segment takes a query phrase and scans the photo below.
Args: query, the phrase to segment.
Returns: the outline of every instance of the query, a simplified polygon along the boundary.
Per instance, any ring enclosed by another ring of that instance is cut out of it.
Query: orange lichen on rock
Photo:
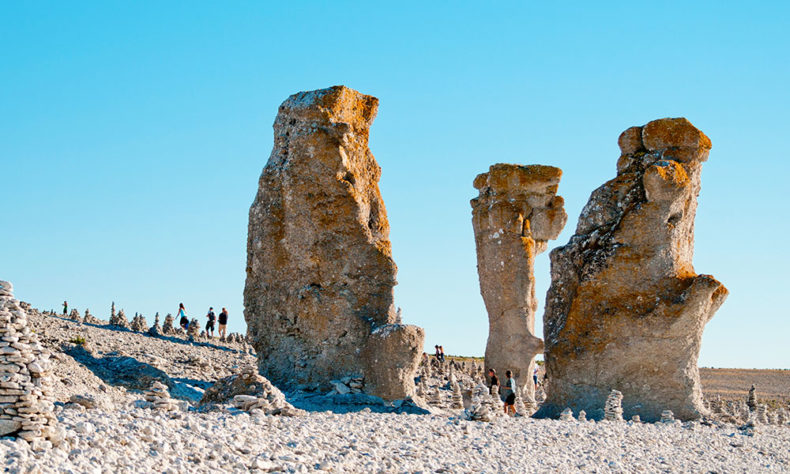
[[[376,115],[379,100],[340,85],[331,88],[294,94],[280,106],[274,125],[274,148],[260,178],[258,192],[249,214],[247,277],[244,295],[248,332],[259,355],[259,366],[263,375],[279,386],[329,390],[331,380],[346,377],[364,378],[365,392],[391,400],[414,395],[413,373],[416,369],[424,335],[421,327],[401,325],[392,300],[397,268],[392,258],[386,209],[377,184],[382,172],[368,146],[369,129]],[[368,344],[387,351],[371,359]]]
[[[530,382],[534,356],[543,350],[543,343],[534,333],[534,321],[537,302],[534,292],[534,279],[533,270],[535,256],[546,249],[548,240],[556,238],[567,220],[563,198],[555,195],[562,172],[559,168],[540,165],[495,164],[490,167],[488,172],[478,175],[472,184],[479,190],[479,196],[471,201],[481,293],[489,316],[489,334],[485,356],[485,366],[503,373],[511,369],[526,398],[531,399],[535,386]]]
[[[585,411],[593,418],[602,418],[606,398],[612,389],[622,391],[624,416],[638,415],[645,421],[659,420],[662,410],[671,409],[679,419],[695,419],[704,413],[697,364],[703,328],[727,296],[727,289],[711,276],[695,274],[692,262],[694,221],[700,184],[701,163],[706,160],[711,141],[684,118],[655,120],[642,127],[631,127],[621,134],[618,141],[622,154],[617,165],[618,175],[593,192],[579,219],[576,232],[568,244],[552,251],[552,284],[548,292],[544,321],[545,360],[548,380],[547,398],[536,417],[557,417],[565,407]]]

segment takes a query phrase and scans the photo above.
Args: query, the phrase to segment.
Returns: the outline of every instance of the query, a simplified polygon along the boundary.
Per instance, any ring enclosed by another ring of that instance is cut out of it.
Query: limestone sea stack
[[[534,356],[543,351],[543,341],[534,335],[535,314],[537,307],[534,279],[534,262],[536,255],[546,250],[548,240],[557,238],[567,220],[563,198],[556,195],[562,171],[556,167],[537,165],[524,166],[508,164],[495,164],[485,173],[478,175],[474,181],[474,187],[479,190],[479,196],[471,200],[480,287],[489,317],[489,333],[485,355],[485,367],[494,369],[504,378],[506,370],[511,370],[523,395],[529,400],[534,400],[534,386],[530,377]]]
[[[382,171],[368,148],[369,129],[377,113],[378,99],[339,85],[326,89],[295,94],[282,103],[274,123],[274,148],[260,178],[258,192],[249,212],[247,276],[245,290],[245,317],[251,342],[258,354],[260,372],[278,386],[328,390],[332,381],[348,376],[364,378],[364,392],[391,400],[414,395],[413,377],[419,361],[424,335],[422,328],[400,324],[392,301],[397,268],[392,258],[386,210],[377,185]]]
[[[692,264],[695,220],[702,164],[707,159],[711,140],[684,118],[655,120],[642,127],[631,127],[618,138],[622,154],[617,165],[617,176],[593,192],[580,217],[576,231],[568,244],[551,252],[552,283],[548,292],[544,317],[545,356],[547,376],[547,399],[535,417],[557,417],[564,407],[586,411],[591,418],[601,419],[608,394],[613,390],[621,391],[623,413],[627,419],[638,414],[643,421],[660,421],[662,411],[669,409],[681,420],[697,419],[705,413],[697,365],[703,329],[727,296],[728,290],[710,275],[696,275]]]

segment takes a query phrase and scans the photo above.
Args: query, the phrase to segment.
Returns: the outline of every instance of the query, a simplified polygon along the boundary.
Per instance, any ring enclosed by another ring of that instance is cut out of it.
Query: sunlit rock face
[[[392,258],[386,210],[377,185],[382,171],[368,148],[369,129],[377,113],[378,99],[339,85],[331,88],[292,95],[281,105],[274,125],[274,148],[261,176],[257,194],[249,213],[247,276],[245,291],[245,317],[262,374],[279,386],[329,390],[331,380],[349,376],[364,377],[365,392],[388,399],[403,398],[414,394],[413,375],[418,364],[424,336],[421,328],[399,324],[392,300],[397,268]]]
[[[480,287],[489,317],[489,333],[485,355],[486,368],[494,368],[503,378],[506,370],[511,370],[517,382],[529,400],[533,400],[534,390],[531,374],[534,356],[543,351],[543,341],[534,334],[535,312],[538,305],[535,297],[534,262],[536,255],[546,250],[548,241],[557,237],[567,221],[563,199],[556,194],[562,171],[556,167],[537,165],[494,164],[487,173],[477,175],[474,184],[480,195],[471,201]]]
[[[622,392],[623,415],[628,419],[637,414],[644,421],[658,421],[666,408],[683,420],[699,418],[704,412],[697,363],[703,329],[727,296],[728,290],[710,275],[696,275],[692,264],[695,220],[702,164],[707,159],[711,140],[684,118],[655,120],[642,127],[631,127],[619,137],[621,153],[617,166],[617,176],[594,191],[580,216],[576,232],[567,245],[551,251],[552,283],[548,292],[544,317],[545,360],[548,379],[548,398],[535,417],[557,417],[565,407],[585,411],[593,418],[602,418],[607,395],[614,389]]]

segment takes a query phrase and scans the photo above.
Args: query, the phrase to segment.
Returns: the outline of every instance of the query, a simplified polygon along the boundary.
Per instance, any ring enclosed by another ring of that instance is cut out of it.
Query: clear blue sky
[[[790,2],[563,2],[515,2],[357,2],[3,2],[0,6],[0,278],[14,282],[18,297],[44,309],[59,308],[63,300],[106,319],[113,300],[129,314],[174,313],[180,300],[201,320],[209,306],[230,308],[232,331],[244,331],[242,294],[245,275],[247,214],[272,145],[272,125],[279,104],[292,93],[342,84],[381,98],[379,114],[371,133],[371,148],[383,169],[381,188],[389,214],[394,257],[400,269],[396,298],[406,321],[426,328],[426,347],[442,343],[449,354],[483,355],[487,334],[487,316],[479,293],[469,199],[475,196],[472,179],[495,162],[552,164],[565,170],[559,193],[565,197],[570,221],[553,247],[567,242],[590,192],[615,174],[618,134],[627,127],[667,116],[685,116],[712,138],[713,149],[704,169],[697,223],[695,268],[722,280],[732,293],[704,332],[701,366],[789,368],[788,251],[788,111],[790,107]],[[537,269],[538,333],[542,335],[542,304],[549,281],[548,254],[542,254]]]

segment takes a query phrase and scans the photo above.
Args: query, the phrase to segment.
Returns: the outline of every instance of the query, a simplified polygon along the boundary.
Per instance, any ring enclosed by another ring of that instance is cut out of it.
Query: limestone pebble
[[[144,393],[144,399],[151,404],[154,409],[169,411],[175,410],[179,407],[174,403],[170,396],[167,386],[158,381],[154,381],[150,388]]]
[[[274,146],[260,177],[257,193],[249,213],[244,313],[252,343],[259,356],[261,373],[284,388],[304,387],[324,391],[331,389],[330,381],[354,374],[365,378],[365,393],[389,400],[404,399],[415,394],[414,377],[422,350],[424,331],[416,326],[399,324],[393,295],[397,269],[392,256],[386,210],[378,186],[382,171],[368,147],[369,131],[378,110],[378,99],[342,86],[294,94],[281,104],[274,125]]]
[[[144,332],[148,329],[147,324],[145,317],[141,314],[135,314],[135,315],[130,325],[130,330],[137,332]]]
[[[53,399],[49,396],[50,376],[50,354],[41,347],[36,334],[32,332],[28,326],[27,315],[13,296],[13,286],[8,282],[0,281],[0,436],[14,436],[34,444],[47,438],[53,442],[61,439],[53,411]]]
[[[727,298],[728,290],[712,276],[696,273],[693,265],[694,227],[703,162],[708,158],[711,141],[685,118],[664,118],[627,130],[620,139],[621,152],[615,177],[593,191],[578,220],[575,233],[567,244],[550,252],[552,282],[547,293],[544,316],[545,365],[547,376],[547,397],[536,416],[555,418],[563,408],[585,409],[594,420],[601,417],[600,409],[613,386],[624,392],[623,412],[628,417],[638,413],[648,423],[659,420],[662,409],[671,409],[680,420],[694,420],[708,413],[703,404],[699,371],[697,365],[704,327]]]
[[[535,335],[535,314],[538,304],[535,294],[534,267],[536,256],[546,250],[548,240],[556,239],[567,221],[563,198],[556,195],[562,171],[558,168],[540,165],[500,164],[491,165],[488,171],[477,176],[473,184],[480,194],[471,201],[480,290],[488,313],[489,331],[485,354],[485,366],[502,374],[509,369],[527,398],[534,398],[534,385],[529,382],[534,365],[534,356],[543,351],[543,341]]]
[[[623,394],[617,390],[612,390],[607,398],[604,409],[604,419],[608,421],[623,421],[623,411],[622,406]]]

